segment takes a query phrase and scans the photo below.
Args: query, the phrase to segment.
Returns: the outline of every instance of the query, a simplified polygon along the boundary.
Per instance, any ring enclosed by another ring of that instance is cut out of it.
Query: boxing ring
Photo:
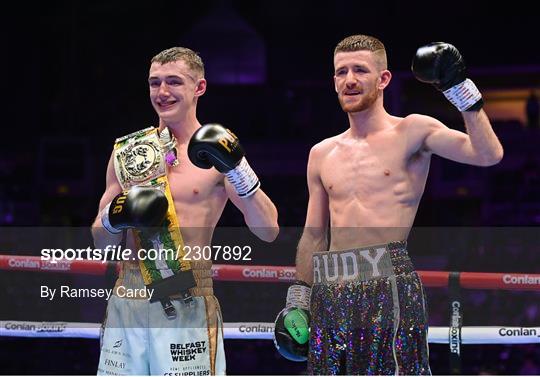
[[[454,371],[459,371],[460,344],[540,344],[540,326],[533,327],[497,326],[462,326],[462,312],[459,291],[465,289],[540,291],[540,274],[507,273],[454,272],[442,271],[417,271],[425,287],[448,288],[450,299],[450,327],[430,326],[428,337],[429,343],[449,345],[450,365]],[[0,255],[0,270],[88,275],[99,276],[118,273],[119,263],[84,260],[64,260],[54,264],[36,256]],[[56,338],[76,338],[99,339],[101,323],[66,322],[61,321],[49,322],[38,322],[1,319],[0,324],[0,337]],[[252,283],[289,283],[294,281],[296,268],[285,266],[245,265],[234,265],[216,264],[211,268],[214,281],[222,281]],[[272,340],[274,322],[225,322],[224,327],[224,339]]]

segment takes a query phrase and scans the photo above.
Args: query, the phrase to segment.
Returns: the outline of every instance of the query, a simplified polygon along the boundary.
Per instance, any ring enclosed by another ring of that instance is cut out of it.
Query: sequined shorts
[[[428,323],[423,287],[408,255],[405,241],[348,250],[315,253],[313,257],[314,277],[311,300],[311,325],[310,348],[308,360],[308,373],[312,375],[389,375],[393,374],[408,375],[431,375],[427,339]]]

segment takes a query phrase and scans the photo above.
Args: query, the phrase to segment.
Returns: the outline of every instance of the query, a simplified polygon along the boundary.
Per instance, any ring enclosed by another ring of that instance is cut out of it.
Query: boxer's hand
[[[164,193],[159,189],[147,187],[134,187],[127,192],[118,195],[103,209],[101,217],[103,226],[111,233],[119,233],[124,229],[133,228],[142,229],[158,227],[162,223],[166,216],[168,208],[168,201]]]
[[[418,49],[412,63],[412,71],[416,78],[420,81],[432,84],[444,94],[447,99],[461,111],[477,111],[481,109],[483,105],[482,97],[480,92],[471,80],[466,78],[466,67],[463,59],[460,53],[453,45],[442,42],[433,42]]]
[[[245,158],[245,153],[236,136],[228,129],[218,124],[207,124],[198,129],[191,138],[188,147],[188,155],[191,162],[199,168],[208,169],[213,166],[220,172],[225,174],[230,183],[234,186],[237,192],[240,197],[246,197],[252,195],[260,186],[260,182]]]
[[[286,306],[278,315],[275,322],[274,337],[274,343],[278,351],[281,355],[289,360],[299,362],[306,361],[309,347],[309,327],[310,321],[309,304],[311,292],[310,286],[306,282],[296,281],[288,290]]]
[[[232,132],[221,125],[217,124],[207,124],[198,129],[191,138],[188,147],[188,155],[192,163],[200,168],[208,169],[213,166],[222,173],[226,173],[236,167],[245,155],[245,153],[236,136]]]

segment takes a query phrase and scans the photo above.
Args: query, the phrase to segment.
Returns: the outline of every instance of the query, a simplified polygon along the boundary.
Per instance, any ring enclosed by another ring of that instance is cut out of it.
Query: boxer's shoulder
[[[421,114],[414,113],[408,115],[402,120],[401,124],[404,130],[418,130],[426,127],[438,121],[434,118],[430,116]]]
[[[343,134],[342,134],[327,138],[319,142],[312,147],[310,151],[310,158],[315,158],[326,155],[334,148],[339,144],[341,139],[343,139]]]

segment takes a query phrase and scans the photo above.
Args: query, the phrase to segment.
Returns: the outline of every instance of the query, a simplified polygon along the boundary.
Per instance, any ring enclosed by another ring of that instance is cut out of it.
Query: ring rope
[[[25,271],[55,272],[79,274],[104,275],[108,271],[117,269],[120,264],[113,262],[108,262],[84,260],[62,260],[56,263],[52,263],[35,256],[0,255],[0,270]],[[212,268],[212,277],[217,281],[254,282],[282,282],[289,283],[295,280],[295,267],[287,266],[239,265],[214,264]],[[495,273],[473,272],[460,272],[460,287],[468,289],[485,289],[518,290],[540,291],[540,274],[518,273]],[[449,271],[417,271],[425,287],[447,287],[450,273]]]
[[[61,322],[41,322],[0,320],[0,337],[62,338],[78,338],[99,339],[101,323]],[[461,328],[462,344],[527,344],[540,343],[540,327],[483,326],[466,326]],[[260,322],[230,322],[224,324],[224,339],[233,339],[266,340],[272,339],[274,328],[274,323]],[[449,327],[430,326],[428,332],[428,339],[429,343],[449,344]]]

